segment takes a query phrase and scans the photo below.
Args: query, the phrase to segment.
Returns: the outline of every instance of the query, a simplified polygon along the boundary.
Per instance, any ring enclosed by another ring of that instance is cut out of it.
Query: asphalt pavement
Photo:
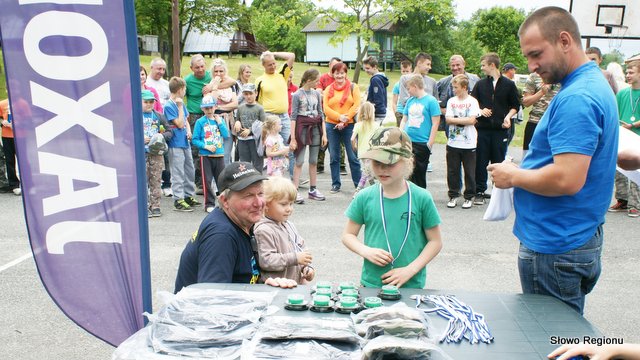
[[[21,197],[10,194],[0,194],[0,205],[2,216],[0,242],[0,337],[2,358],[30,360],[53,359],[78,360],[110,358],[113,348],[87,333],[65,317],[48,295],[41,283],[32,257],[27,236]],[[433,195],[442,219],[443,249],[428,267],[427,288],[442,289],[454,294],[458,290],[484,292],[521,293],[517,270],[517,258],[518,244],[511,232],[513,216],[502,222],[484,222],[482,216],[487,205],[475,206],[470,209],[447,208],[445,149],[444,145],[436,145],[432,157],[434,171],[428,174],[428,187]],[[640,218],[630,218],[624,213],[608,213],[605,227],[602,276],[594,290],[587,298],[585,317],[606,336],[623,338],[625,342],[640,342],[636,324],[640,323],[639,257],[640,253]],[[316,280],[341,281],[358,281],[362,260],[345,248],[340,241],[340,235],[345,224],[344,211],[350,202],[353,192],[349,176],[342,176],[342,192],[330,195],[331,180],[328,172],[319,176],[318,187],[328,198],[322,202],[308,200],[302,205],[296,205],[293,220],[314,256],[314,265],[317,271]],[[150,219],[150,242],[153,301],[154,311],[161,306],[157,291],[172,291],[179,257],[184,245],[206,214],[202,211],[183,213],[173,211],[170,198],[162,198],[163,217]],[[516,149],[510,148],[510,154],[518,161],[522,154]],[[486,321],[491,327],[491,318]]]

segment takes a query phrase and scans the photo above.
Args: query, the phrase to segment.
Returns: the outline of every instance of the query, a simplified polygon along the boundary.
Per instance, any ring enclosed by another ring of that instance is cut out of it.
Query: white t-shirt
[[[472,149],[476,148],[477,142],[477,131],[474,125],[449,125],[449,135],[447,145],[455,148],[466,149]],[[460,100],[456,95],[448,100],[445,117],[475,117],[480,114],[480,109],[477,100],[471,96],[467,96],[464,100]]]
[[[159,96],[161,105],[164,107],[166,102],[170,97],[171,94],[169,88],[169,82],[161,77],[159,80],[155,80],[149,77],[145,81],[146,86],[152,87],[156,90]]]

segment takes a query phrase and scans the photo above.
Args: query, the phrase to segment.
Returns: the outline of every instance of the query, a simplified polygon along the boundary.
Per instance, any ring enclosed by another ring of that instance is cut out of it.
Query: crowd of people
[[[148,217],[161,217],[160,196],[173,197],[173,210],[189,212],[200,206],[208,214],[182,253],[174,290],[199,282],[265,283],[287,288],[312,281],[316,272],[302,236],[290,220],[294,204],[327,199],[318,188],[317,175],[324,170],[324,151],[328,148],[332,193],[340,192],[346,163],[355,190],[353,200],[346,210],[342,243],[363,259],[360,285],[376,288],[386,284],[418,288],[426,285],[426,267],[441,250],[440,216],[428,188],[427,175],[437,130],[446,131],[448,207],[467,209],[485,204],[490,181],[497,188],[514,188],[515,223],[513,231],[520,243],[518,266],[523,292],[555,296],[582,315],[585,298],[597,282],[601,270],[602,226],[607,211],[626,211],[630,217],[637,217],[640,202],[638,186],[616,171],[616,159],[624,170],[640,168],[640,155],[632,150],[617,155],[619,126],[640,134],[640,60],[627,64],[626,81],[632,86],[619,90],[612,75],[597,66],[603,57],[597,47],[583,50],[576,22],[566,10],[550,6],[531,13],[519,30],[521,49],[528,61],[530,75],[521,94],[513,80],[516,66],[502,63],[497,53],[486,53],[479,59],[484,78],[465,72],[466,60],[457,54],[448,59],[451,74],[437,81],[430,76],[431,55],[419,52],[412,62],[401,62],[401,79],[393,86],[391,108],[388,112],[388,78],[380,70],[375,56],[364,59],[363,68],[372,78],[365,94],[348,79],[348,65],[336,58],[330,60],[328,74],[311,68],[303,72],[299,88],[291,83],[295,54],[287,52],[265,52],[259,57],[265,72],[252,82],[253,69],[248,65],[239,66],[237,80],[230,77],[223,59],[214,59],[209,70],[201,54],[191,57],[189,76],[164,79],[166,64],[160,57],[152,60],[149,71],[140,67],[141,95],[149,196]],[[13,158],[7,100],[0,103],[3,145],[8,183],[1,189],[20,193]],[[522,108],[532,106],[524,130],[523,159],[520,165],[505,160],[515,125],[522,120]],[[302,168],[307,161],[309,172],[309,188],[306,198],[300,191]],[[610,207],[615,178],[615,204]],[[396,117],[390,126],[384,119]],[[363,240],[357,237],[364,226]],[[195,197],[202,193],[203,203]]]

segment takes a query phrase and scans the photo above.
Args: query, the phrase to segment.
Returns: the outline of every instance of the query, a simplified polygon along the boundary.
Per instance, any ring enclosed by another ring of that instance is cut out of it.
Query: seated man
[[[253,236],[253,227],[262,217],[265,204],[262,181],[268,179],[260,173],[249,163],[235,162],[225,167],[219,177],[219,207],[205,217],[198,230],[187,244],[181,256],[175,284],[175,293],[179,292],[182,288],[197,283],[209,282],[226,283],[257,283],[260,275],[260,271],[255,254],[255,240]],[[289,288],[297,285],[294,280],[268,278],[265,283],[269,285]]]

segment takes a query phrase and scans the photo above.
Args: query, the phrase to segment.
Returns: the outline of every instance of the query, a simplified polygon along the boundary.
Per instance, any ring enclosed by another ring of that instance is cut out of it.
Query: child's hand
[[[297,143],[295,139],[293,138],[292,138],[289,145],[289,148],[291,151],[295,151],[297,147]]]
[[[217,149],[215,145],[207,145],[209,146],[205,146],[205,149],[213,153],[215,153]]]
[[[234,129],[236,133],[240,133],[242,130],[242,126],[240,121],[236,121],[234,125]]]
[[[311,264],[312,260],[312,256],[309,252],[305,251],[303,252],[301,252],[297,253],[297,260],[299,265],[306,265],[304,266]]]
[[[394,285],[398,287],[402,286],[412,278],[415,274],[407,267],[402,267],[400,268],[396,268],[389,271],[382,275],[381,278],[383,283],[386,284]]]
[[[321,143],[321,147],[323,147],[323,148],[327,146],[328,142],[327,136],[324,134],[323,133]]]
[[[315,276],[315,271],[312,267],[306,266],[302,269],[302,274],[303,279],[309,282],[313,280]]]
[[[144,143],[147,144],[150,142],[150,137],[146,136],[144,136]]]
[[[251,134],[251,130],[249,129],[243,129],[245,130],[241,130],[238,134],[242,137],[246,137],[250,135]]]
[[[388,252],[382,249],[367,247],[366,248],[365,252],[362,256],[369,261],[374,264],[381,267],[385,266],[393,261],[392,255]]]

